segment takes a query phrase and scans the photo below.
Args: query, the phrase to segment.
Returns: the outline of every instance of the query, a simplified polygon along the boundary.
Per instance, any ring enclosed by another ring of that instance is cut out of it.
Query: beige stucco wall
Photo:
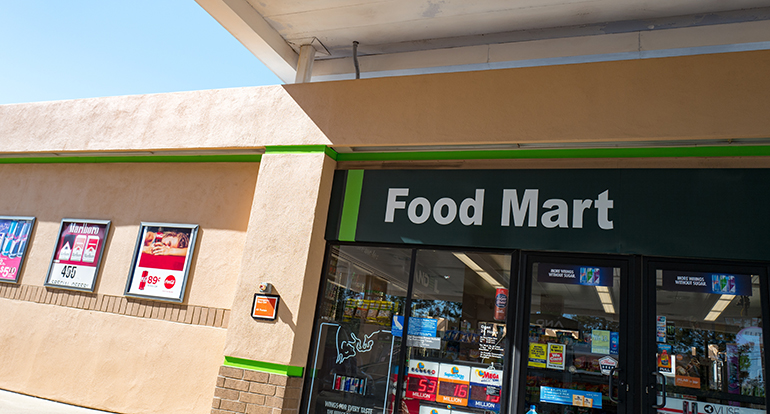
[[[595,141],[716,139],[768,137],[770,122],[764,111],[770,91],[770,79],[766,76],[770,61],[770,50],[706,55],[426,75],[120,97],[0,106],[0,153],[62,153],[70,151],[118,151],[160,149],[244,149],[275,145],[386,146],[390,145],[479,144]]]
[[[258,169],[258,163],[147,163],[143,164],[80,164],[0,165],[0,194],[11,195],[0,198],[0,215],[34,215],[37,219],[20,283],[43,286],[61,218],[102,219],[112,220],[113,231],[107,243],[101,273],[96,286],[97,293],[122,296],[124,289],[141,221],[200,224],[199,236],[187,291],[187,304],[224,308],[230,308],[240,265],[243,246]]]
[[[262,159],[243,258],[243,265],[235,296],[224,355],[266,362],[302,366],[306,363],[318,292],[325,246],[324,231],[335,162],[322,153],[307,154],[267,154]],[[273,293],[280,295],[281,301],[276,321],[253,320],[250,316],[250,308],[259,282],[268,282],[274,285]]]
[[[599,141],[755,138],[767,137],[770,130],[770,118],[765,114],[770,93],[770,78],[766,75],[770,62],[770,51],[748,52],[512,69],[292,85],[284,87],[334,145],[345,146],[429,145],[438,144],[485,144]]]
[[[259,163],[138,163],[134,164],[76,164],[0,165],[0,215],[35,215],[37,221],[20,281],[22,285],[43,286],[61,218],[112,219],[113,230],[108,240],[95,293],[122,297],[141,221],[199,224],[200,230],[187,287],[186,304],[192,314],[193,306],[230,310],[237,281],[258,171]],[[222,363],[226,328],[153,319],[0,297],[0,313],[4,317],[0,329],[0,388],[80,405],[124,413],[204,413],[209,412],[218,368]]]
[[[0,364],[0,388],[78,405],[123,413],[209,413],[226,332],[219,328],[196,326],[74,309],[57,306],[0,299],[0,313],[3,319],[0,341],[2,360]]]

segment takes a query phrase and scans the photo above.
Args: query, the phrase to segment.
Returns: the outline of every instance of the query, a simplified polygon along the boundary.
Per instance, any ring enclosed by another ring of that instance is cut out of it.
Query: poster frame
[[[31,243],[32,235],[34,231],[34,227],[36,222],[36,217],[32,216],[16,216],[0,215],[0,220],[19,220],[17,221],[27,220],[31,222],[30,227],[29,234],[21,255],[21,259],[18,266],[15,279],[0,279],[0,283],[18,284],[26,259],[28,248]],[[2,249],[1,245],[0,249]]]
[[[94,293],[97,279],[100,273],[103,255],[107,247],[107,241],[109,237],[111,226],[111,220],[85,219],[62,218],[55,242],[44,284],[44,286],[52,288],[89,292]],[[95,262],[96,264],[93,278],[90,283],[91,288],[83,288],[70,286],[66,286],[50,283],[51,274],[57,253],[57,249],[62,236],[62,233],[65,228],[65,222],[68,225],[72,223],[77,224],[93,224],[105,226],[105,236],[103,245]]]
[[[199,224],[191,224],[160,222],[141,222],[139,228],[126,284],[124,291],[124,296],[128,297],[153,300],[165,302],[182,303],[184,300],[190,269],[196,246],[197,239],[197,235],[199,228]],[[136,268],[143,243],[143,235],[147,227],[165,227],[185,229],[190,229],[190,240],[184,266],[182,285],[178,297],[170,298],[153,295],[145,295],[133,293],[129,293],[130,288],[133,281],[136,276]]]

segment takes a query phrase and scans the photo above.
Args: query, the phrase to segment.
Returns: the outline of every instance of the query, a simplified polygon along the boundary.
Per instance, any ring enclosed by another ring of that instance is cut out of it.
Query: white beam
[[[300,47],[300,52],[297,70],[296,72],[295,83],[305,83],[310,82],[311,78],[313,65],[315,57],[316,51],[315,47],[310,44],[305,44]]]
[[[297,54],[278,32],[274,30],[256,10],[245,0],[195,0],[204,9],[284,82],[289,83],[294,82],[298,58]]]
[[[762,21],[647,31],[536,40],[405,52],[367,55],[359,58],[362,78],[471,71],[534,66],[542,66],[620,60],[625,60],[770,49],[770,20]],[[355,78],[352,57],[318,60],[314,66],[314,81],[329,81]]]

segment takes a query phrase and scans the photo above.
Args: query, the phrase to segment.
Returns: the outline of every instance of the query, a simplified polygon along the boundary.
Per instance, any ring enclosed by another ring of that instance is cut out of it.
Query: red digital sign
[[[437,378],[409,374],[407,378],[406,396],[409,398],[431,401],[435,401],[438,382]]]
[[[486,386],[481,386],[471,385],[471,400],[487,402],[498,404],[500,401],[499,388],[497,391],[496,395],[491,395],[489,394]]]
[[[467,405],[469,394],[469,384],[466,383],[452,382],[442,380],[439,383],[438,395],[436,401],[450,404],[461,405]]]

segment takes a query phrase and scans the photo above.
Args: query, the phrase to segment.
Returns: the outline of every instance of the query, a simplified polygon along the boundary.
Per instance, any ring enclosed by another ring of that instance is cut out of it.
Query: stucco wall
[[[320,280],[325,246],[324,233],[335,162],[322,153],[309,154],[286,154],[266,155],[262,159],[243,259],[243,266],[236,291],[225,351],[225,355],[265,362],[301,366],[306,364]],[[280,295],[281,301],[276,321],[253,320],[250,316],[250,308],[259,282],[268,282],[274,285],[274,294]]]
[[[113,228],[107,242],[102,267],[95,290],[98,295],[123,296],[140,222],[149,221],[198,224],[200,228],[183,309],[218,309],[219,315],[231,308],[259,167],[257,163],[147,163],[143,164],[96,164],[0,165],[0,215],[34,215],[37,220],[20,280],[21,286],[43,286],[61,218],[111,219]],[[0,328],[0,388],[91,407],[126,413],[201,413],[209,411],[218,369],[222,362],[226,330],[221,324],[158,320],[153,313],[131,312],[125,315],[5,297],[0,297],[0,311],[4,321]]]
[[[276,145],[386,146],[390,145],[481,144],[597,141],[715,139],[768,137],[770,121],[764,112],[770,91],[767,69],[770,65],[770,50],[719,54],[413,76],[104,98],[0,106],[0,152],[13,153],[143,150],[154,149],[239,149]]]

